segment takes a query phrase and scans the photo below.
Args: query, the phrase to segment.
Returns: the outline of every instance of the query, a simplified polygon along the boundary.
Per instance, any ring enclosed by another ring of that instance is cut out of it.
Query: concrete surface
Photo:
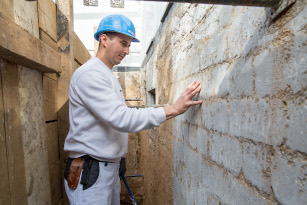
[[[265,8],[239,7],[189,4],[175,4],[165,22],[160,28],[159,33],[155,38],[153,49],[149,53],[150,58],[144,63],[146,70],[146,88],[156,87],[158,103],[173,103],[193,80],[198,80],[203,84],[199,97],[204,100],[202,105],[194,107],[184,114],[174,119],[170,126],[162,126],[149,137],[161,140],[150,149],[155,150],[162,146],[169,147],[172,165],[163,166],[157,162],[153,171],[159,173],[159,178],[153,179],[159,181],[172,179],[168,184],[159,183],[151,187],[150,191],[165,189],[172,194],[173,202],[160,203],[170,199],[170,195],[160,195],[159,199],[152,195],[146,195],[150,204],[291,204],[307,204],[307,187],[306,183],[307,167],[307,127],[306,95],[307,51],[307,0],[298,1],[275,21],[271,22],[268,15],[269,10]],[[151,158],[163,159],[157,151]],[[156,72],[157,81],[150,80]],[[167,139],[172,141],[167,144],[160,142]],[[167,175],[165,170],[169,170]]]

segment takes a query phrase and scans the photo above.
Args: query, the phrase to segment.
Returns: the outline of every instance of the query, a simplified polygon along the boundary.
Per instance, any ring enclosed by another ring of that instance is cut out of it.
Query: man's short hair
[[[100,38],[102,34],[104,34],[109,38],[112,40],[116,34],[115,32],[105,32],[101,34],[100,33],[99,40],[99,44],[98,49],[100,47],[101,39],[102,38]]]

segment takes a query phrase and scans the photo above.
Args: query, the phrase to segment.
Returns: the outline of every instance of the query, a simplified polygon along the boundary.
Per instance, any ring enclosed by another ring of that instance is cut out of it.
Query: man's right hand
[[[189,107],[203,103],[202,102],[202,100],[194,101],[192,101],[192,99],[195,95],[201,91],[201,85],[199,81],[193,81],[193,82],[181,95],[176,101],[174,104],[169,106],[163,107],[166,114],[166,119],[170,119],[179,115],[182,114],[187,111]]]

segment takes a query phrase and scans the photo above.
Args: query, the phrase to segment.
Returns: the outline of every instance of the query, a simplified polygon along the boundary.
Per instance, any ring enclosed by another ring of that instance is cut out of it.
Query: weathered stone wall
[[[160,126],[162,127],[135,133],[129,133],[128,152],[126,156],[127,166],[126,176],[137,174],[143,174],[144,176],[131,178],[127,177],[126,179],[132,192],[137,204],[172,204],[172,190],[171,186],[172,182],[171,176],[172,154],[171,149],[172,139],[168,137],[171,133],[172,129],[168,129],[170,127],[172,127],[172,121],[169,121]],[[142,72],[114,72],[114,74],[118,79],[123,89],[123,92],[126,99],[144,99],[144,97],[141,93],[142,89],[141,85],[142,81],[141,80]],[[131,204],[131,200],[123,182],[122,181],[121,204]],[[149,74],[148,82],[152,82],[152,86],[148,88],[150,90],[154,89],[158,78],[152,75],[154,74],[150,73]],[[127,101],[125,104],[134,106],[137,105],[144,105],[144,101]],[[165,132],[166,128],[170,132]],[[169,79],[165,78],[166,82]]]
[[[269,18],[269,10],[265,8],[221,6],[189,4],[174,4],[164,24],[160,28],[160,32],[155,38],[155,43],[145,63],[147,78],[146,90],[155,86],[158,104],[172,103],[193,80],[199,80],[202,84],[202,90],[199,95],[203,102],[201,106],[194,107],[184,114],[152,131],[150,138],[152,152],[147,152],[145,161],[152,164],[152,170],[144,170],[145,178],[146,204],[307,204],[307,133],[306,89],[307,83],[307,0],[297,2],[272,23]],[[146,176],[148,175],[155,175],[150,182],[152,186],[146,187]],[[157,81],[154,86],[150,78],[156,73]]]
[[[173,132],[173,120],[169,120],[158,127],[144,132],[147,133],[146,134],[142,142],[142,158],[144,162],[144,187],[145,191],[144,198],[144,204],[173,204],[173,187],[172,185],[173,181],[172,177],[173,163]],[[171,37],[172,35],[170,27],[166,27],[161,31],[163,35],[159,41],[157,48],[152,56],[145,65],[144,69],[146,73],[146,85],[144,86],[145,96],[147,97],[146,102],[148,105],[157,104],[167,104],[172,101],[173,97],[174,84],[173,77],[173,56],[167,54],[172,52],[172,42]]]
[[[127,169],[126,176],[138,174],[143,174],[143,162],[141,158],[144,152],[147,152],[142,149],[142,143],[145,136],[143,131],[137,133],[129,133],[128,138],[129,136],[128,143],[128,152],[126,156],[126,163]],[[134,71],[132,72],[113,72],[119,81],[121,85],[125,99],[142,99],[141,94],[141,73],[138,71]],[[143,204],[144,196],[144,177],[133,177],[131,178],[127,177],[126,179],[129,186],[138,205],[139,204]],[[127,190],[122,180],[121,182],[121,204],[131,204],[131,200]],[[143,105],[143,101],[126,101],[126,105]]]
[[[137,99],[142,100],[143,100],[141,93],[141,73],[138,71],[132,71],[128,72],[113,72],[113,73],[119,81],[122,87],[124,96],[125,96],[125,99],[133,100],[135,101],[126,101],[126,104],[129,105],[143,105],[143,101],[137,101]]]

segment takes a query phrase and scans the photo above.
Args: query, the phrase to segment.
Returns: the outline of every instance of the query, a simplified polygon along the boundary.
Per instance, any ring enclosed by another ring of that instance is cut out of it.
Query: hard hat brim
[[[109,32],[120,33],[133,38],[132,42],[138,42],[136,43],[141,42],[139,40],[132,35],[125,33],[124,33],[113,31],[109,30],[111,31],[102,31],[96,32],[94,35],[94,37],[98,42],[99,40],[100,35],[104,33],[105,32]]]

